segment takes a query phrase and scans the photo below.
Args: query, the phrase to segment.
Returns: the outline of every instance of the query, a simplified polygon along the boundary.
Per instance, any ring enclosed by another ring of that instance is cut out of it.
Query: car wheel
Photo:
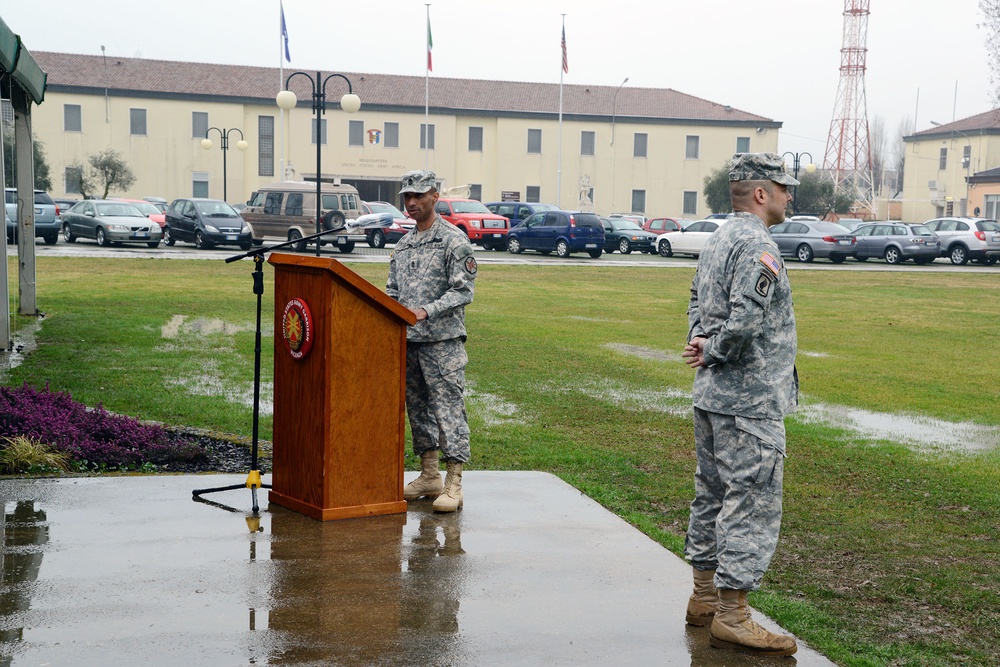
[[[967,263],[969,258],[967,249],[962,245],[959,244],[952,247],[949,252],[950,261],[954,265],[963,265]]]
[[[62,230],[63,237],[65,242],[70,243],[74,243],[77,238],[71,229],[69,223],[63,225]]]
[[[811,248],[808,244],[801,244],[796,251],[796,255],[799,261],[807,263],[812,261],[814,256],[813,250]]]
[[[895,265],[900,263],[904,260],[899,249],[893,246],[891,246],[885,249],[884,258],[888,264]]]
[[[593,258],[596,259],[601,257],[603,253],[603,249],[599,248],[598,249],[589,251],[589,255]]]
[[[355,247],[355,242],[349,242],[336,246],[339,252],[344,254],[348,254],[352,253]]]
[[[205,238],[204,233],[200,230],[195,231],[195,244],[196,248],[201,249],[209,249],[213,247],[211,243]]]
[[[991,266],[995,264],[997,262],[997,258],[995,257],[989,256],[991,257],[986,257],[981,260],[982,263],[987,266]]]
[[[515,237],[509,238],[508,243],[507,249],[509,253],[514,254],[520,254],[523,250],[520,243],[519,239]]]
[[[163,232],[163,241],[165,245],[170,246],[174,246],[176,241],[169,227],[164,227]]]
[[[379,229],[375,229],[371,235],[370,241],[370,245],[375,248],[382,248],[386,245],[386,241],[384,233]]]
[[[150,241],[152,242],[147,242],[147,247],[153,249],[157,248],[159,245],[159,241]]]
[[[672,257],[673,253],[672,248],[670,243],[666,238],[660,241],[658,249],[658,254],[662,257]]]
[[[837,256],[832,255],[830,258],[831,262],[835,264],[843,264],[846,258],[843,256],[835,255]]]
[[[109,247],[112,245],[110,241],[107,237],[106,233],[103,227],[98,227],[96,233],[96,240],[99,246],[104,247]]]
[[[58,241],[58,233],[52,234],[44,236],[44,242],[48,245],[55,245]]]
[[[295,229],[289,231],[288,238],[289,242],[293,243],[292,247],[297,252],[306,252],[307,248],[307,243],[302,240],[302,233]]]
[[[623,238],[619,240],[618,246],[618,250],[623,254],[631,254],[631,245],[629,239]]]
[[[239,246],[241,250],[246,251],[250,250],[253,246],[253,242],[251,241],[247,241],[246,242],[242,242]]]
[[[556,253],[558,257],[562,258],[566,258],[570,256],[570,249],[567,242],[561,239],[557,242],[556,249]]]
[[[324,217],[322,221],[324,230],[340,229],[345,226],[345,216],[339,211],[329,211]]]

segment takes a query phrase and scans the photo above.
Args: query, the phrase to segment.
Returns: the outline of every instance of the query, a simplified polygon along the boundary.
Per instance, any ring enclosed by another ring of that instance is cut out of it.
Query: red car
[[[692,221],[681,218],[659,217],[649,219],[641,226],[645,230],[654,233],[658,235],[673,232],[680,231]]]
[[[365,230],[367,244],[374,248],[382,248],[388,243],[396,243],[415,226],[414,221],[405,215],[395,206],[387,202],[362,202],[361,203],[362,212],[366,214],[389,213],[393,216],[392,226],[385,228],[378,228]]]
[[[157,222],[162,229],[166,226],[165,213],[152,203],[146,200],[141,200],[122,198],[108,198],[117,201],[122,201],[130,203],[138,209],[141,213],[152,221]]]
[[[441,217],[465,232],[471,242],[488,250],[492,249],[502,251],[506,249],[509,229],[509,220],[505,217],[492,213],[483,203],[472,199],[440,198],[437,203],[436,210]]]

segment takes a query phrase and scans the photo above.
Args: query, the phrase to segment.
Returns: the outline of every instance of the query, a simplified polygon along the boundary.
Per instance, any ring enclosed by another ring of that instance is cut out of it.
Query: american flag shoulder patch
[[[763,252],[759,259],[762,264],[773,273],[775,277],[779,276],[781,270],[781,266],[774,256],[767,252]]]

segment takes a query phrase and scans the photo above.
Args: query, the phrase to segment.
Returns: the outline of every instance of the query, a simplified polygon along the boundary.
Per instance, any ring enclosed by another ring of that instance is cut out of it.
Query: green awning
[[[47,76],[21,41],[20,36],[14,33],[0,17],[0,70],[11,74],[12,81],[21,87],[36,104],[42,103],[46,86]]]

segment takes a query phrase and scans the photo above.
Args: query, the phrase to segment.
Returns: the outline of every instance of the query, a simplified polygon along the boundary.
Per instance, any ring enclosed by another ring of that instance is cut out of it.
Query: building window
[[[258,175],[273,177],[275,172],[274,165],[274,116],[258,116]]]
[[[320,142],[323,146],[327,144],[327,119],[320,119]],[[311,143],[315,145],[317,142],[317,130],[316,117],[311,120]]]
[[[146,109],[140,109],[132,108],[130,111],[130,135],[136,135],[143,136],[147,135],[147,126]]]
[[[542,129],[528,129],[527,136],[527,153],[532,154],[540,154],[541,152]]]
[[[208,131],[209,125],[207,112],[192,112],[192,137],[200,139],[206,138]]]
[[[363,146],[364,142],[364,121],[358,120],[349,120],[349,146]]]
[[[468,150],[471,152],[483,152],[483,127],[469,127]]]
[[[750,153],[750,137],[737,137],[736,144],[736,153]]]
[[[424,149],[435,150],[435,124],[426,125],[428,124],[420,124],[420,148]]]
[[[1000,194],[989,194],[984,196],[985,217],[989,219],[995,220],[997,215],[1000,214]]]
[[[591,131],[581,131],[581,155],[586,156],[591,156],[595,155],[595,132]]]
[[[685,191],[683,194],[683,215],[697,215],[697,203],[698,193],[695,191]]]
[[[689,135],[686,138],[686,144],[685,157],[688,159],[699,159],[699,136]]]
[[[470,198],[478,201],[482,201],[482,184],[470,184]]]
[[[636,213],[645,213],[645,202],[646,194],[645,190],[632,190],[631,205],[631,212]]]
[[[205,198],[209,197],[209,176],[207,172],[194,172],[192,176],[192,197],[198,197]]]
[[[65,168],[64,172],[65,186],[65,192],[68,194],[80,194],[81,167],[76,166],[70,166]]]
[[[939,170],[945,170],[947,167],[947,148],[944,147],[940,149]],[[951,215],[948,212],[947,215]]]
[[[384,146],[388,148],[399,148],[399,124],[396,122],[386,122],[384,125]]]
[[[540,203],[540,186],[526,186],[526,201],[530,203]]]
[[[634,133],[634,140],[633,157],[647,157],[647,149],[648,135],[645,133]]]
[[[963,150],[963,155],[962,166],[966,168],[970,165],[971,161],[971,145],[966,145]]]
[[[71,132],[78,132],[82,131],[82,114],[80,105],[70,104],[64,104],[64,131]]]

